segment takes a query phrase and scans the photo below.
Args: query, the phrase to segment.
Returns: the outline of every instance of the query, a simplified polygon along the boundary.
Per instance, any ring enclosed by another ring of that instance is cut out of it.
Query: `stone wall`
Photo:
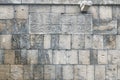
[[[0,80],[120,80],[120,5],[119,7],[120,1],[118,0],[93,0],[94,5],[89,9],[87,13],[81,13],[78,3],[78,0],[21,0],[0,0],[0,58]]]

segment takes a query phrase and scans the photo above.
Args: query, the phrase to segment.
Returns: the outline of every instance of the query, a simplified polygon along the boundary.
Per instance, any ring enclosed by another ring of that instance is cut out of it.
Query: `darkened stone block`
[[[51,35],[51,48],[54,49],[58,49],[59,47],[59,35]]]
[[[95,65],[98,64],[98,54],[97,50],[91,50],[90,53],[90,63],[91,65]]]
[[[20,35],[12,35],[12,49],[19,49],[20,47]]]

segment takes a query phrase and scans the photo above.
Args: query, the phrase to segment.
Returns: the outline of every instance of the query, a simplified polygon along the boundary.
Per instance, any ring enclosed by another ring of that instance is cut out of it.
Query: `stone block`
[[[50,14],[50,24],[62,24],[60,23],[61,19],[61,14],[59,13],[54,13]]]
[[[101,21],[102,20],[107,20],[112,19],[112,7],[108,6],[100,6],[99,9],[99,13]]]
[[[85,42],[85,38],[84,35],[72,35],[72,49],[84,49],[85,45],[84,46]]]
[[[11,20],[6,20],[6,23],[5,32],[3,33],[8,34],[14,34],[14,28],[15,24],[13,23],[15,23],[14,19],[9,19]]]
[[[61,80],[63,79],[62,74],[62,65],[56,65],[55,68],[56,71],[55,72],[56,76],[55,74],[56,79]]]
[[[86,66],[87,65],[75,65],[74,68],[74,79],[77,80],[86,80],[87,79]]]
[[[22,0],[22,4],[28,3],[26,4],[35,3],[35,1],[33,0]]]
[[[63,77],[63,79],[66,80],[73,80],[73,74],[74,76],[73,67],[72,65],[65,65],[61,68],[63,68],[63,73],[62,71]],[[68,74],[69,74],[69,75],[68,76]]]
[[[1,48],[2,49],[11,49],[11,40],[12,36],[10,35],[0,35],[0,39],[1,43],[0,41],[1,45],[0,44]]]
[[[85,35],[85,49],[91,49],[92,47],[92,35]]]
[[[15,64],[15,51],[13,50],[5,50],[4,55],[4,64]]]
[[[79,50],[79,64],[90,64],[90,51],[88,50]]]
[[[116,49],[120,49],[120,35],[116,35]]]
[[[90,64],[93,65],[98,64],[98,54],[97,50],[91,50],[90,53]]]
[[[11,74],[10,72],[11,76],[11,80],[13,79],[14,80],[23,80],[23,66],[21,65],[11,65]]]
[[[0,7],[0,11],[1,15],[0,13],[0,19],[13,19],[14,17],[14,10],[13,6],[9,5],[8,6],[4,5],[1,5]]]
[[[3,64],[4,62],[4,50],[0,50],[0,64]]]
[[[24,80],[33,80],[34,78],[33,73],[34,75],[33,71],[34,67],[33,65],[25,65],[23,66],[24,74],[23,72],[24,77]]]
[[[51,48],[54,49],[59,49],[59,35],[51,35]]]
[[[104,49],[115,49],[116,47],[116,35],[105,35],[103,36],[104,44]]]
[[[34,73],[33,71],[34,76],[34,80],[43,80],[43,65],[34,65],[34,70],[33,68]]]
[[[20,35],[12,35],[12,49],[19,49],[20,47]]]
[[[71,36],[69,35],[59,35],[59,49],[71,49]]]
[[[52,41],[51,43],[52,38],[51,40],[51,35],[44,35],[44,42],[43,40],[44,49],[50,49],[51,47],[51,45]],[[53,42],[55,43],[54,40]]]
[[[10,65],[0,65],[0,78],[1,80],[5,80],[9,79],[10,73]]]
[[[53,65],[44,65],[44,79],[47,80],[55,80],[55,66]]]
[[[65,5],[65,13],[72,13],[70,14],[75,13],[79,13],[80,12],[80,8],[77,6],[71,6],[67,5],[66,7]]]
[[[108,63],[107,59],[108,61],[107,56],[107,51],[105,50],[98,50],[98,64],[107,64]]]
[[[8,1],[4,0],[0,0],[0,4],[21,4],[21,0],[6,0]]]
[[[86,72],[87,76],[86,79],[89,80],[94,80],[94,65],[87,65],[87,69]]]
[[[106,80],[116,80],[117,78],[117,65],[107,65],[106,68]]]
[[[93,35],[93,49],[103,49],[103,36],[101,35]]]
[[[59,5],[55,6],[53,5],[51,9],[51,12],[54,13],[65,13],[65,7],[63,6],[57,6]],[[53,0],[53,2],[54,2],[54,1]]]
[[[27,63],[30,64],[38,64],[38,50],[28,50],[27,57]]]
[[[43,43],[44,35],[35,34],[31,34],[30,38],[31,36],[30,41],[31,39],[31,48],[34,49],[43,49]]]
[[[21,50],[15,50],[15,64],[21,64],[21,59],[22,61],[21,56]]]
[[[120,78],[120,65],[118,65],[117,68],[118,69],[117,78],[119,80]]]
[[[21,52],[21,64],[26,65],[27,63],[27,50],[22,49]]]
[[[16,7],[15,5],[15,18],[24,19],[28,19],[28,6],[24,5],[26,6],[17,5]]]
[[[98,26],[94,26],[93,28],[94,32],[94,34],[117,34],[117,20],[111,20],[107,22],[100,22]]]
[[[24,34],[20,36],[20,48],[23,49],[29,49],[30,47],[30,35],[26,34]]]
[[[52,64],[52,50],[39,50],[38,53],[38,64]]]
[[[105,71],[105,66],[103,65],[95,65],[95,80],[105,80],[105,74],[106,76]]]
[[[6,28],[6,21],[4,20],[0,20],[0,34],[5,34]]]

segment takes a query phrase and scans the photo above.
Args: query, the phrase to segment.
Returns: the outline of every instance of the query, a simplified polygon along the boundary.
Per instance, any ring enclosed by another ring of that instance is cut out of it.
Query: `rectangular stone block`
[[[0,35],[0,39],[1,43],[0,41],[1,46],[0,44],[1,48],[2,49],[11,49],[11,40],[12,36],[10,35]]]
[[[15,64],[15,51],[13,50],[5,50],[4,55],[4,64]]]
[[[77,6],[71,6],[67,5],[66,7],[65,5],[65,13],[72,13],[70,14],[75,13],[79,13],[80,12],[80,8]],[[68,0],[65,0],[66,1]],[[63,1],[63,0],[62,0],[62,1]]]
[[[96,65],[95,68],[95,80],[105,80],[106,79],[105,76],[106,75],[105,70],[105,66],[103,65]]]
[[[74,79],[77,80],[86,80],[87,79],[86,66],[84,65],[75,65],[74,68]]]
[[[111,20],[109,21],[99,22],[99,25],[94,25],[93,30],[94,30],[94,34],[117,34],[117,20]]]
[[[61,24],[61,14],[59,13],[60,14],[56,13],[52,13],[51,15],[50,13],[50,24]]]
[[[33,71],[34,79],[35,80],[43,80],[43,65],[34,65],[34,70],[33,68],[34,73]]]
[[[12,35],[12,49],[20,49],[20,35]]]
[[[56,65],[55,68],[56,71],[55,72],[56,76],[55,74],[56,79],[61,80],[63,79],[62,72],[62,65]]]
[[[116,35],[116,49],[120,49],[120,35]]]
[[[119,80],[120,78],[120,65],[118,65],[117,68],[118,69],[117,78]]]
[[[51,35],[44,35],[44,39],[43,46],[44,44],[44,49],[51,49],[51,45],[52,41],[51,43],[52,38],[51,40]],[[55,42],[54,41],[54,43],[55,43]]]
[[[71,36],[69,35],[59,35],[59,49],[71,49]]]
[[[52,50],[39,50],[38,53],[38,64],[52,64]]]
[[[91,49],[92,47],[92,35],[85,35],[85,49]]]
[[[73,66],[71,65],[65,65],[61,68],[63,68],[63,73],[62,71],[63,77],[63,79],[66,80],[73,80],[73,74],[74,76],[73,70]],[[69,75],[68,76],[68,74],[69,74]]]
[[[21,65],[11,65],[11,73],[9,74],[11,74],[10,78],[14,80],[24,80],[23,77],[23,66]]]
[[[30,35],[31,39],[30,37],[31,44],[31,48],[34,49],[43,49],[43,43],[44,35],[34,34]]]
[[[0,34],[5,34],[6,28],[6,21],[4,20],[0,20]]]
[[[93,44],[92,42],[93,46],[93,49],[103,49],[103,36],[101,35],[93,35]]]
[[[34,67],[33,65],[25,65],[23,66],[24,74],[23,72],[24,78],[24,80],[29,80],[34,79],[33,73],[34,75],[33,71]]]
[[[4,62],[4,50],[0,50],[0,64],[3,64]]]
[[[44,65],[44,79],[47,80],[55,80],[55,66],[53,65]]]
[[[79,50],[79,64],[90,64],[90,51],[88,50]]]
[[[15,50],[15,64],[21,64],[21,59],[22,61],[21,54],[21,50]]]
[[[28,50],[27,57],[27,63],[30,64],[38,64],[38,50]]]
[[[103,36],[104,44],[104,49],[115,49],[116,47],[116,35],[105,35]]]
[[[0,4],[21,4],[21,0],[6,0],[8,1],[4,0],[0,0]]]
[[[51,48],[54,49],[59,49],[59,35],[51,35]]]
[[[7,34],[13,34],[14,32],[14,24],[15,26],[14,22],[15,23],[14,19],[9,19],[11,20],[6,20],[6,27],[4,27],[5,29],[4,33]]]
[[[85,38],[84,35],[72,35],[72,49],[84,49],[85,45],[84,46],[85,42]]]
[[[117,78],[117,65],[107,65],[106,68],[106,80],[116,80]]]
[[[91,50],[90,53],[90,64],[93,65],[98,64],[98,54],[97,50]]]
[[[21,64],[25,65],[26,63],[27,65],[27,50],[23,49],[21,51]]]
[[[98,64],[108,64],[108,62],[107,55],[108,55],[106,50],[98,50]]]
[[[0,65],[0,78],[1,80],[5,80],[9,79],[10,73],[10,65]]]
[[[52,7],[51,12],[54,13],[65,13],[65,7],[63,6],[57,6],[59,5],[56,6],[52,5]],[[54,1],[53,0],[53,2],[54,2]]]
[[[1,15],[0,13],[0,19],[13,19],[14,17],[14,10],[13,6],[9,5],[8,6],[4,5],[1,5],[0,7],[0,11]]]
[[[28,6],[24,5],[26,6],[17,5],[16,7],[15,5],[15,18],[24,19],[28,19]]]
[[[94,65],[87,65],[87,71],[86,69],[87,76],[87,80],[94,80]]]

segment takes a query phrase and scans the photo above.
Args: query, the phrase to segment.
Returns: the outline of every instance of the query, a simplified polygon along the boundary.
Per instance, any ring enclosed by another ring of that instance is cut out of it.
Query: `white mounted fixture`
[[[84,0],[86,1],[81,1],[78,3],[80,6],[81,13],[82,12],[87,12],[87,10],[88,10],[91,5],[92,7],[93,2],[92,4],[92,1],[88,1]]]

